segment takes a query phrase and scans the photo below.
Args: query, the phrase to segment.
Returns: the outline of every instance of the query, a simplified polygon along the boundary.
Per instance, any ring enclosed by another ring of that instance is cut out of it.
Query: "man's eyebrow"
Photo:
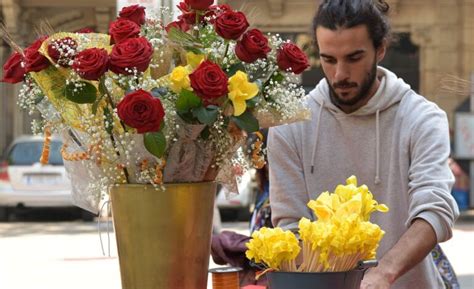
[[[357,50],[347,55],[347,57],[350,57],[348,58],[352,57],[357,56],[366,52],[364,51],[366,50],[360,49],[358,50]]]
[[[346,57],[352,57],[362,54],[366,52],[364,49],[359,49],[347,55]],[[320,57],[329,58],[334,58],[333,56],[323,53],[319,53]]]
[[[329,58],[333,58],[335,57],[322,53],[320,53],[320,57]]]

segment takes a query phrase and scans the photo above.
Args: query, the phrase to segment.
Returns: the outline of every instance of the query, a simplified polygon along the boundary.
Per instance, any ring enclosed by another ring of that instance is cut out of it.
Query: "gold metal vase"
[[[165,184],[165,190],[159,190],[150,185],[139,185],[131,184],[116,186],[111,189],[111,195],[114,223],[119,257],[122,285],[122,289],[207,289],[207,283],[213,213],[216,185],[213,181],[200,183]]]

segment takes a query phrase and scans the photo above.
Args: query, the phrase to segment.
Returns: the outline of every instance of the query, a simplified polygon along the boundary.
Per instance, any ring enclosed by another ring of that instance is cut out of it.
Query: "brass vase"
[[[216,183],[212,182],[199,183],[165,184],[165,190],[158,190],[150,185],[139,185],[131,184],[116,186],[111,189],[111,197],[114,223],[119,257],[122,285],[122,289],[205,289],[207,285],[208,270],[212,229],[213,209],[215,197]]]

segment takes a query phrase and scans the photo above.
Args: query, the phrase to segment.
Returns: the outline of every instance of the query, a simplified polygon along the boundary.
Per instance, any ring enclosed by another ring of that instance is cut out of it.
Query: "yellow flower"
[[[259,91],[257,85],[248,81],[247,74],[239,70],[236,74],[229,79],[228,84],[229,94],[229,98],[232,102],[234,109],[234,116],[238,116],[245,112],[247,106],[245,101],[251,99],[257,95]]]
[[[194,69],[205,59],[205,55],[201,54],[196,54],[192,52],[187,52],[186,54],[187,64],[189,65]]]
[[[340,201],[338,195],[332,194],[328,192],[322,192],[316,200],[312,200],[308,203],[308,207],[312,209],[314,213],[319,220],[326,221],[330,220],[334,214],[334,212],[338,209],[340,205]]]
[[[176,93],[180,93],[182,89],[187,89],[191,87],[190,82],[189,76],[190,72],[186,68],[182,66],[177,66],[179,67],[174,68],[170,75],[170,87],[172,91]]]
[[[295,260],[300,251],[299,243],[295,235],[290,231],[284,231],[280,228],[275,228],[273,229],[264,227],[253,233],[252,238],[246,245],[248,249],[246,252],[246,257],[251,260],[253,260],[257,263],[264,263],[269,267],[278,270],[283,262],[288,261]]]
[[[372,194],[366,185],[357,186],[358,184],[356,176],[350,176],[346,181],[346,185],[338,185],[336,188],[334,193],[339,196],[342,202],[348,202],[357,195],[360,195],[362,208],[360,210],[360,216],[364,221],[368,221],[372,212],[376,211],[383,212],[388,212],[388,208],[385,204],[380,204],[374,199]]]

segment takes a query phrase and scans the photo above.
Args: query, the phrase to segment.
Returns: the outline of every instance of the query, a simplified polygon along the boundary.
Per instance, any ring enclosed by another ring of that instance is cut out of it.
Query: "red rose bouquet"
[[[16,50],[4,65],[3,81],[13,83],[24,82],[18,101],[22,107],[40,112],[42,119],[34,126],[41,131],[47,129],[63,135],[62,155],[73,182],[74,194],[79,206],[96,212],[98,196],[111,185],[121,183],[151,183],[157,186],[170,182],[197,182],[215,180],[231,186],[234,182],[234,173],[255,164],[262,165],[262,154],[256,146],[248,158],[244,154],[248,151],[239,150],[247,135],[262,128],[309,118],[309,112],[303,101],[304,91],[298,84],[298,77],[308,66],[307,58],[298,47],[275,36],[268,35],[257,29],[251,29],[244,13],[234,10],[227,5],[212,5],[213,1],[186,0],[177,6],[182,13],[174,23],[163,23],[159,20],[146,17],[144,8],[138,5],[123,8],[117,19],[110,24],[108,34],[94,33],[88,30],[71,33],[61,32],[49,35],[43,35],[27,48]]]

